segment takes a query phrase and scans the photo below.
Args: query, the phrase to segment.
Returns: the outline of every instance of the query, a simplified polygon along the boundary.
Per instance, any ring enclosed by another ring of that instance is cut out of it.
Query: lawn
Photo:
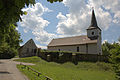
[[[115,75],[113,71],[112,70],[112,65],[108,63],[98,62],[94,63],[90,62],[79,62],[78,65],[74,65],[73,63],[69,62],[63,64],[59,64],[54,62],[47,62],[38,57],[34,56],[35,57],[31,57],[18,59],[16,61],[24,62],[28,62],[36,64],[37,65],[32,66],[28,66],[42,73],[42,75],[48,76],[54,80],[116,80],[115,77]],[[36,74],[32,72],[27,70],[28,69],[23,69],[22,70],[21,65],[17,65],[17,66],[20,70],[21,71],[26,75],[28,76],[30,80],[45,80],[43,76],[40,76],[39,78],[35,75]]]

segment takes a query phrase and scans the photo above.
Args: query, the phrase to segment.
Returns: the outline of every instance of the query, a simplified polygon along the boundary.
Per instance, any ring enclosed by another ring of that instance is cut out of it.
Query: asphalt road
[[[15,62],[10,59],[0,59],[0,80],[28,80],[28,78],[19,71],[16,67],[16,62]]]

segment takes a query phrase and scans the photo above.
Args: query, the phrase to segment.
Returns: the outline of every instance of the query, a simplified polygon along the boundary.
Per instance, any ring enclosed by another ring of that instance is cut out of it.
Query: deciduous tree
[[[35,4],[35,0],[0,0],[0,54],[5,57],[5,55],[12,53],[15,53],[15,50],[18,49],[19,45],[20,41],[21,43],[20,35],[16,29],[16,25],[15,27],[16,22],[20,21],[18,20],[22,21],[21,16],[22,15],[26,13],[27,12],[23,12],[22,9],[25,7],[29,6],[30,4],[33,5]],[[47,1],[52,3],[57,1],[61,2],[63,0],[49,0]]]

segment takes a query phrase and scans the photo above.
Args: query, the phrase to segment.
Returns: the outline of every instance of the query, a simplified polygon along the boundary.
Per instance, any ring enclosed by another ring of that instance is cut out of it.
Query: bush
[[[111,49],[110,52],[111,56],[110,57],[110,61],[114,64],[113,68],[114,66],[114,70],[116,74],[116,78],[119,80],[120,80],[120,45],[118,45],[114,48],[116,49]]]
[[[12,58],[18,53],[16,49],[12,48],[6,43],[2,43],[2,45],[0,47],[0,59],[8,59]]]

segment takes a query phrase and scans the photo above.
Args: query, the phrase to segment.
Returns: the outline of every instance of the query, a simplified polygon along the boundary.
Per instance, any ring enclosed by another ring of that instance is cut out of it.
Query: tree
[[[59,1],[60,2],[64,0],[46,0],[51,3]]]
[[[1,34],[0,35],[1,41],[5,40],[4,39],[5,33],[4,31],[8,30],[6,28],[10,26],[10,25],[15,23],[19,21],[20,19],[22,22],[21,15],[22,15],[26,13],[27,12],[23,12],[22,9],[23,8],[26,6],[30,6],[28,5],[33,4],[34,5],[35,4],[35,0],[0,0],[0,26],[1,32],[0,33],[3,33]],[[57,1],[61,2],[63,0],[47,0],[52,3],[52,2],[56,2]]]
[[[116,73],[116,78],[119,80],[120,80],[120,45],[117,45],[115,48],[110,50],[110,55],[111,53],[110,60],[114,65],[113,65],[115,73]]]
[[[30,4],[34,5],[35,4],[35,0],[0,0],[0,58],[11,58],[15,56],[14,53],[15,55],[16,51],[19,47],[19,43],[21,42],[20,35],[16,29],[16,22],[20,21],[18,20],[22,21],[21,16],[22,15],[27,13],[25,12],[24,11],[23,13],[22,8],[29,6]],[[63,0],[47,0],[47,1],[52,3],[57,1],[61,2]]]
[[[114,48],[112,44],[111,44],[106,41],[104,41],[106,42],[102,44],[102,49],[103,55],[110,55],[110,51],[109,53],[110,49]]]
[[[17,56],[17,50],[19,47],[19,43],[23,41],[20,39],[20,35],[16,29],[16,26],[13,24],[11,24],[8,28],[7,26],[4,32],[5,33],[0,33],[0,34],[4,34],[4,38],[3,39],[5,40],[1,41],[0,50],[0,58],[11,58],[15,56],[16,54]],[[0,30],[1,32],[1,28]]]
[[[110,52],[110,59],[109,59],[112,64],[113,62],[113,67],[116,74],[116,78],[119,80],[120,80],[120,44],[115,42],[112,44],[112,47],[109,52]],[[119,39],[118,38],[118,40],[119,40]]]
[[[17,53],[17,49],[13,48],[8,45],[9,44],[5,42],[1,44],[0,47],[0,59],[5,59],[8,58],[6,59],[13,58]]]
[[[24,14],[24,11],[23,13],[22,8],[26,7],[24,6],[29,6],[31,4],[35,5],[33,4],[35,4],[35,0],[0,0],[0,26],[3,27],[9,26],[9,24],[12,24],[18,22],[20,20],[22,20],[20,16]],[[57,1],[61,2],[63,0],[46,0],[52,3]]]

